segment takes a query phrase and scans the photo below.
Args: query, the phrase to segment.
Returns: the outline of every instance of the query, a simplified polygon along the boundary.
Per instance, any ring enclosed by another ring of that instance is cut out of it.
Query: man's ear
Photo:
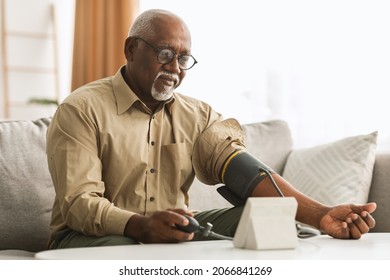
[[[125,42],[124,47],[124,52],[125,56],[128,61],[132,61],[134,56],[134,50],[137,44],[136,41],[136,39],[132,37],[128,37]]]

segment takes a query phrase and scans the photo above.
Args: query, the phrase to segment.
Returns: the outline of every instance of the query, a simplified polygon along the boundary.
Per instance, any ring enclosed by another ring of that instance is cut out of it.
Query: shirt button
[[[151,168],[150,171],[151,173],[155,173],[156,170],[153,168]]]
[[[150,197],[149,201],[150,200],[152,202],[156,199],[154,197]]]
[[[154,146],[155,144],[155,142],[153,141],[151,141],[151,145]]]

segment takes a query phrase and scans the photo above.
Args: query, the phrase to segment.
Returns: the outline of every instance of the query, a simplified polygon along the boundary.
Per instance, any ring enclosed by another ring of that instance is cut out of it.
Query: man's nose
[[[168,63],[164,65],[164,68],[168,70],[169,72],[174,73],[180,74],[182,70],[179,67],[179,63],[177,57],[174,57],[171,62]]]

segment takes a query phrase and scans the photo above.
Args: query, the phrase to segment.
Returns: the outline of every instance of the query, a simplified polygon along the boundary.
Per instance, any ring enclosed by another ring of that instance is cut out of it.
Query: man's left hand
[[[344,239],[358,239],[364,234],[369,232],[369,230],[375,226],[375,220],[371,215],[375,210],[377,206],[375,203],[367,203],[369,204],[361,205],[347,204],[333,207],[323,216],[320,222],[320,228],[322,231],[335,238]]]

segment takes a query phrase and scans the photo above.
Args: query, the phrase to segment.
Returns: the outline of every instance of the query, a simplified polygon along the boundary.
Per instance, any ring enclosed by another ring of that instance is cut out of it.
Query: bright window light
[[[292,1],[286,0],[263,1],[245,0],[240,1],[218,0],[209,1],[181,0],[141,0],[141,10],[159,8],[171,10],[181,16],[187,23],[192,33],[193,46],[191,51],[199,63],[190,71],[178,91],[209,103],[226,118],[235,116],[242,124],[278,118],[286,120],[290,124],[296,147],[310,146],[357,134],[369,133],[375,130],[379,131],[378,149],[390,149],[390,118],[388,98],[390,94],[390,21],[389,12],[390,2],[383,0],[362,1],[358,0],[335,0],[321,1],[299,0]]]

